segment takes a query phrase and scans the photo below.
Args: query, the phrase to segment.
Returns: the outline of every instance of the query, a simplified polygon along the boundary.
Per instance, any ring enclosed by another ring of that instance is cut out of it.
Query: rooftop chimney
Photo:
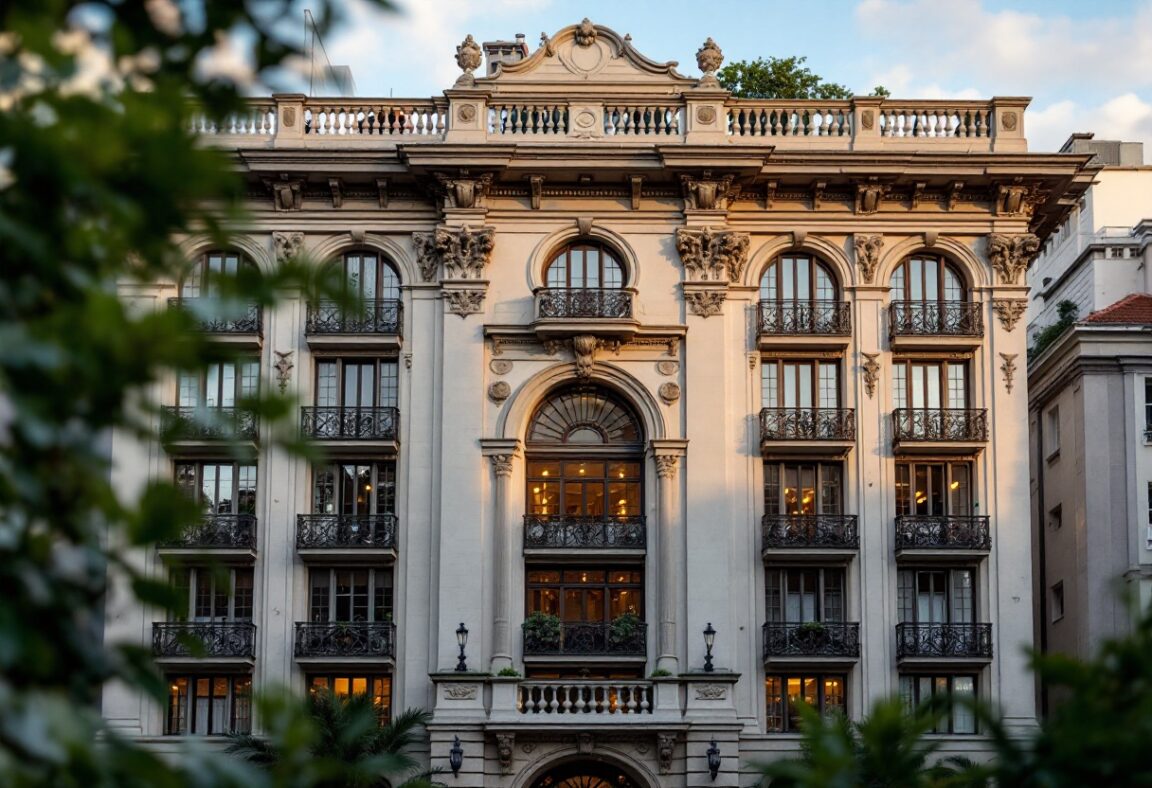
[[[483,47],[487,60],[486,76],[494,76],[499,64],[508,64],[520,61],[527,57],[529,53],[524,34],[517,33],[514,41],[504,41],[484,42]]]

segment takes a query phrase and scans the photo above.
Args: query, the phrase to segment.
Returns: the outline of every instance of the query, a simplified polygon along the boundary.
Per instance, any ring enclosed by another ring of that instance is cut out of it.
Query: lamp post
[[[711,739],[711,745],[707,751],[707,762],[710,775],[712,780],[716,780],[721,763],[721,759],[720,750],[715,739]]]
[[[467,643],[469,631],[462,621],[456,631],[456,636],[460,651],[457,665],[455,669],[458,673],[467,671],[467,666],[465,656],[465,648]]]
[[[713,672],[714,668],[712,662],[712,651],[716,635],[716,631],[709,621],[703,632],[703,636],[706,649],[705,659],[705,663],[703,668],[704,672]]]
[[[462,765],[463,757],[463,751],[459,737],[455,735],[453,745],[450,749],[449,754],[449,764],[454,777],[458,776],[458,773]]]

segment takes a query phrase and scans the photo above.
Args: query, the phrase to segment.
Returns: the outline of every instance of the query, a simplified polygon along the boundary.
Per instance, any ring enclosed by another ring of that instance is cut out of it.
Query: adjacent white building
[[[443,768],[460,737],[459,786],[742,785],[742,764],[797,752],[796,699],[859,718],[876,698],[899,693],[911,703],[948,690],[998,703],[1012,727],[1033,726],[1036,711],[1023,648],[1033,634],[1027,462],[1024,268],[1093,180],[1088,155],[1027,153],[1024,99],[790,101],[733,99],[714,82],[721,55],[711,40],[698,52],[699,79],[639,54],[628,37],[587,21],[561,30],[530,54],[522,41],[485,45],[499,63],[479,72],[481,48],[469,39],[458,50],[464,76],[442,96],[421,100],[319,99],[287,94],[251,102],[251,111],[221,126],[200,124],[207,142],[234,151],[251,187],[251,223],[229,250],[188,237],[189,277],[123,293],[138,309],[197,308],[213,296],[199,278],[213,269],[272,264],[300,252],[343,272],[363,311],[287,297],[273,311],[243,310],[203,326],[241,351],[241,359],[154,388],[176,428],[165,444],[115,437],[116,482],[127,492],[153,476],[175,478],[206,502],[205,521],[179,541],[138,557],[142,566],[187,588],[188,610],[175,618],[116,597],[109,602],[108,637],[152,645],[172,689],[166,708],[128,691],[108,690],[103,712],[118,728],[161,746],[177,737],[252,728],[249,693],[268,686],[371,692],[383,715],[411,705],[433,709],[428,758]],[[283,452],[237,405],[256,386],[277,386],[299,398],[301,434],[326,454],[315,464]],[[939,725],[945,753],[978,755],[988,749],[972,717],[959,712]],[[206,654],[188,650],[183,633],[205,641]]]

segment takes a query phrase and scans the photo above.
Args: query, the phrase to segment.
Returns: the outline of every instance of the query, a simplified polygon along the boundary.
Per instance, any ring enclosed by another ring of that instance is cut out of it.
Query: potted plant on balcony
[[[794,638],[798,646],[805,652],[817,652],[827,645],[828,639],[828,632],[823,622],[815,621],[806,621],[796,627]]]
[[[559,616],[538,611],[530,614],[522,624],[522,630],[524,634],[524,647],[526,653],[554,652],[560,649],[561,624]]]
[[[634,647],[638,634],[643,627],[643,623],[639,616],[634,613],[628,612],[613,619],[609,625],[608,632],[608,644],[611,651],[624,650],[629,650]]]

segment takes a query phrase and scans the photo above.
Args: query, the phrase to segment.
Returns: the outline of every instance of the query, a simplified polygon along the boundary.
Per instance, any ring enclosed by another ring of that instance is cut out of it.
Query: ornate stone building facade
[[[108,636],[152,644],[172,686],[168,708],[114,689],[104,697],[104,714],[129,733],[153,739],[251,727],[250,689],[274,685],[373,693],[382,712],[415,705],[433,709],[428,758],[445,769],[457,738],[462,761],[453,785],[523,788],[583,777],[641,786],[746,785],[742,764],[797,752],[796,698],[859,718],[875,698],[899,693],[911,703],[942,691],[974,694],[1000,705],[1013,727],[1034,724],[1034,700],[1021,646],[1032,638],[1028,495],[1022,273],[1041,241],[1092,179],[1086,156],[1027,153],[1023,98],[944,102],[857,98],[847,101],[734,100],[715,82],[721,51],[710,39],[698,52],[699,79],[640,55],[629,38],[586,20],[528,47],[501,42],[485,46],[492,62],[479,78],[482,48],[469,38],[457,51],[462,77],[439,98],[407,101],[272,96],[222,126],[199,124],[207,142],[233,150],[250,183],[251,224],[233,250],[187,238],[187,255],[201,266],[186,279],[124,294],[142,308],[191,307],[211,294],[195,273],[248,264],[263,267],[297,253],[339,268],[366,305],[359,311],[289,297],[266,315],[252,310],[205,326],[246,351],[246,360],[156,387],[154,398],[191,426],[166,446],[115,438],[118,481],[128,490],[148,475],[173,476],[209,503],[203,527],[139,560],[187,589],[189,613],[177,620],[112,600]],[[235,408],[239,396],[261,384],[299,397],[301,434],[327,452],[315,465],[260,442],[256,424]],[[961,714],[940,724],[946,753],[977,755],[986,749],[973,720]],[[214,442],[222,429],[247,435],[252,459],[235,461]],[[179,632],[203,638],[207,655],[190,656]],[[201,567],[222,558],[228,577]]]

